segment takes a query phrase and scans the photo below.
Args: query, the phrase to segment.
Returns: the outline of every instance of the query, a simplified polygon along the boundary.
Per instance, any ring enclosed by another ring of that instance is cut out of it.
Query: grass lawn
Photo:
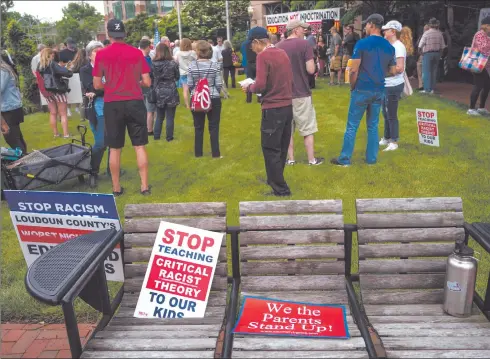
[[[380,152],[378,165],[372,166],[365,165],[366,129],[364,120],[359,131],[352,166],[348,168],[341,168],[326,164],[315,167],[308,166],[301,138],[295,135],[297,165],[286,168],[285,175],[293,194],[292,199],[343,199],[346,224],[355,222],[355,198],[458,196],[463,197],[465,221],[490,221],[490,119],[468,117],[460,106],[440,99],[416,94],[400,102],[400,150],[393,152]],[[123,167],[127,172],[121,181],[127,192],[116,200],[121,218],[125,204],[151,202],[224,201],[228,204],[228,225],[238,225],[238,201],[272,200],[264,194],[270,190],[265,184],[266,179],[260,144],[260,106],[256,103],[246,104],[242,92],[238,90],[231,90],[232,98],[224,101],[221,119],[220,145],[223,159],[211,159],[209,137],[205,134],[205,157],[197,159],[193,156],[193,125],[191,113],[179,105],[176,118],[175,141],[171,142],[150,140],[148,148],[150,161],[150,182],[153,186],[153,195],[145,198],[139,194],[140,184],[133,151],[128,145],[122,155]],[[0,295],[3,321],[24,319],[37,320],[56,320],[62,317],[60,310],[37,303],[27,293],[24,286],[25,264],[10,218],[7,206],[2,204],[2,290]],[[317,155],[329,159],[338,155],[341,148],[348,110],[349,92],[348,87],[329,87],[322,81],[318,81],[318,87],[313,93],[319,129],[315,137]],[[29,149],[40,149],[63,144],[64,139],[54,139],[48,123],[48,114],[39,113],[27,117],[22,127]],[[440,149],[418,144],[415,108],[437,109],[440,134]],[[480,263],[478,290],[483,292],[490,266],[490,259],[487,255]],[[90,191],[88,187],[78,187],[76,179],[55,187],[60,191]],[[103,178],[95,192],[111,193],[111,184],[107,177]],[[69,120],[71,132],[75,133],[79,119],[75,117]],[[91,316],[86,306],[81,306],[79,311],[81,319]]]

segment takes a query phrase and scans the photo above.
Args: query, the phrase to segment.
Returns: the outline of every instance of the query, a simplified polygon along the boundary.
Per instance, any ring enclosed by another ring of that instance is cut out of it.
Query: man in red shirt
[[[116,19],[110,19],[107,25],[108,34],[112,45],[101,50],[97,54],[93,71],[95,89],[104,89],[105,145],[110,148],[110,157],[109,162],[111,173],[114,195],[119,196],[123,194],[124,190],[119,181],[120,173],[120,163],[121,151],[124,146],[126,127],[136,154],[138,167],[141,180],[141,194],[149,195],[151,190],[148,184],[148,159],[145,146],[148,142],[147,117],[141,86],[146,87],[151,86],[150,68],[140,50],[124,43],[125,31],[123,21]]]
[[[267,176],[267,183],[272,187],[274,196],[291,196],[291,192],[284,178],[284,171],[291,134],[293,113],[292,106],[292,96],[293,76],[291,64],[288,56],[285,51],[275,47],[270,41],[266,29],[262,27],[255,27],[249,31],[248,39],[251,43],[252,49],[257,54],[256,63],[256,76],[255,83],[243,87],[244,92],[261,93],[262,115],[261,129],[262,133],[261,140]]]

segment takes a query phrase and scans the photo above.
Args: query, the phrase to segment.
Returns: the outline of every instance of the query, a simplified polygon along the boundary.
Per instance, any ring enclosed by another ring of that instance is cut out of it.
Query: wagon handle
[[[78,124],[77,129],[81,137],[81,141],[83,146],[85,146],[86,145],[85,140],[85,136],[87,132],[87,127],[84,125],[79,125]]]

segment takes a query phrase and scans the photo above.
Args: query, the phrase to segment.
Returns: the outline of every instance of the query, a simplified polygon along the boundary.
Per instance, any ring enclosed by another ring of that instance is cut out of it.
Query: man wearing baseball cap
[[[315,109],[312,103],[312,94],[309,82],[309,75],[315,74],[315,66],[313,48],[308,40],[304,40],[305,32],[309,25],[299,20],[294,20],[287,23],[288,38],[276,45],[279,48],[285,51],[290,60],[293,74],[293,98],[292,102],[293,110],[293,124],[292,133],[296,127],[304,139],[304,143],[310,165],[319,165],[324,162],[324,158],[315,158],[314,147],[314,133],[318,132],[317,122]],[[289,160],[287,162],[288,165],[295,165],[294,154],[294,146],[293,135],[291,138],[288,153]]]
[[[368,134],[368,140],[366,152],[366,163],[371,164],[376,164],[379,146],[378,131],[379,115],[385,95],[385,78],[386,74],[396,75],[395,50],[391,44],[381,36],[381,29],[384,23],[384,18],[379,14],[372,14],[364,21],[367,37],[356,43],[352,57],[352,63],[350,71],[351,96],[347,123],[342,150],[340,156],[331,160],[332,164],[345,167],[350,165],[355,143],[356,134],[365,111]]]
[[[73,60],[77,52],[76,43],[70,36],[66,40],[66,46],[67,46],[64,50],[60,51],[59,55],[60,63],[66,64]]]
[[[124,190],[119,181],[120,173],[120,162],[121,152],[125,142],[126,128],[136,153],[138,167],[141,180],[141,195],[147,195],[151,194],[148,182],[148,159],[145,146],[148,142],[147,113],[143,99],[142,86],[147,87],[151,86],[150,68],[141,51],[124,43],[125,33],[124,23],[117,19],[110,19],[107,25],[108,34],[112,44],[98,52],[95,61],[93,72],[94,89],[104,89],[105,145],[110,148],[110,155],[109,162],[111,173],[114,195],[119,196],[123,194]],[[101,81],[105,76],[105,84]]]
[[[256,83],[241,86],[245,93],[260,93],[262,106],[261,141],[267,176],[267,184],[271,186],[273,190],[272,195],[279,196],[290,196],[291,192],[284,178],[284,171],[291,134],[291,124],[293,115],[292,102],[293,75],[288,55],[282,50],[271,44],[267,30],[262,27],[254,27],[249,31],[248,38],[251,43],[252,50],[257,53],[256,64]]]

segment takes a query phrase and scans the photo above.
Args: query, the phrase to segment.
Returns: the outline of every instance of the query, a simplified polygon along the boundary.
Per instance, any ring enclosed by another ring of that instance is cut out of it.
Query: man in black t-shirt
[[[349,59],[351,59],[356,42],[359,40],[359,35],[355,32],[354,31],[354,26],[352,25],[348,25],[345,27],[344,34],[344,39],[342,43],[343,49],[342,67],[343,71],[345,71]]]
[[[59,53],[59,56],[61,65],[64,65],[73,60],[77,52],[76,45],[75,41],[70,37],[66,39],[66,45],[67,47]]]

